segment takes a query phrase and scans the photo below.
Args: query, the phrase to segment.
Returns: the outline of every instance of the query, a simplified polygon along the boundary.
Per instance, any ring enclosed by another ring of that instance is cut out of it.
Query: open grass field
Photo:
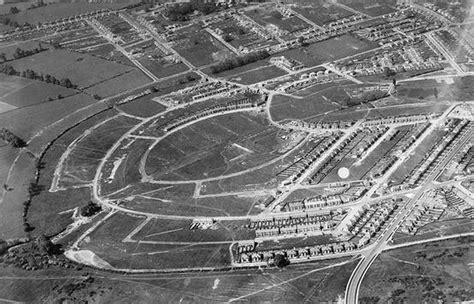
[[[49,5],[30,10],[24,10],[17,14],[9,14],[8,17],[20,24],[27,22],[31,24],[44,23],[44,22],[67,17],[103,9],[119,9],[129,5],[126,3],[51,3]]]
[[[101,190],[101,194],[106,195],[110,193],[113,193],[130,185],[140,182],[141,178],[138,168],[139,168],[139,164],[146,150],[152,145],[153,141],[148,139],[135,139],[133,140],[125,140],[120,146],[111,156],[106,162],[102,171]]]
[[[27,236],[24,231],[22,213],[23,215],[23,201],[28,200],[28,193],[27,188],[30,182],[34,180],[35,166],[35,160],[28,154],[22,151],[19,155],[15,165],[16,170],[13,170],[9,177],[7,184],[10,190],[2,193],[4,194],[2,203],[0,205],[0,238],[5,239],[23,237]],[[11,159],[12,155],[8,157]]]
[[[415,235],[408,234],[397,231],[393,238],[393,244],[402,244],[407,242],[411,242],[429,239],[431,238],[457,234],[462,233],[470,232],[472,229],[472,220],[468,218],[452,218],[448,219],[442,219],[435,222],[429,223],[419,229]]]
[[[327,99],[321,94],[319,93],[312,96],[308,96],[301,99],[293,98],[282,95],[277,95],[273,98],[270,110],[272,117],[275,121],[280,121],[288,119],[298,119],[305,120],[320,116],[327,112],[336,110],[340,108],[338,104]]]
[[[97,229],[91,233],[85,241],[80,244],[82,249],[89,249],[116,268],[135,269],[166,269],[196,267],[214,267],[225,266],[230,262],[229,249],[229,243],[200,245],[199,243],[184,246],[179,244],[168,243],[164,244],[131,243],[121,242],[128,234],[144,220],[143,218],[120,213],[114,215]],[[194,256],[189,260],[188,255]]]
[[[280,55],[297,60],[309,67],[321,64],[326,62],[330,62],[350,56],[378,47],[377,43],[362,40],[348,34],[312,44],[306,47],[288,50],[280,53]]]
[[[212,181],[203,183],[205,186],[205,190],[202,194],[212,194],[226,192],[242,192],[260,190],[271,190],[276,188],[278,184],[278,180],[275,175],[278,172],[275,165],[272,164],[260,169],[244,174],[219,180],[220,181]]]
[[[123,73],[112,78],[99,83],[94,85],[84,90],[88,93],[93,95],[97,94],[102,98],[129,90],[133,89],[151,82],[151,80],[145,74],[140,71],[136,70],[131,70]]]
[[[266,7],[258,8],[245,11],[245,14],[251,18],[260,25],[264,27],[271,26],[275,26],[279,28],[284,31],[291,33],[302,30],[309,27],[309,25],[301,19],[296,16],[288,17],[284,17],[281,13],[276,10],[272,10],[271,5]]]
[[[235,74],[230,77],[229,76],[229,80],[235,82],[248,85],[248,84],[252,84],[260,82],[287,74],[284,70],[272,65],[268,65],[270,66],[259,67],[253,70],[239,74]]]
[[[233,240],[251,239],[255,238],[255,233],[243,226],[248,223],[245,221],[219,222],[209,229],[200,229],[190,230],[192,220],[174,220],[152,219],[139,231],[134,235],[131,238],[136,241],[152,243],[171,242],[187,242],[191,243],[196,242],[229,242],[229,245]]]
[[[406,248],[397,249],[382,253],[375,261],[369,270],[361,285],[359,301],[369,303],[435,303],[439,301],[450,303],[461,301],[469,301],[473,297],[472,286],[472,274],[470,270],[472,259],[472,237],[466,237],[417,245]]]
[[[184,72],[188,70],[188,68],[185,64],[181,63],[177,64],[173,63],[161,62],[158,60],[153,60],[147,57],[143,57],[138,60],[141,64],[158,78],[162,78],[174,75],[175,74]]]
[[[58,96],[62,98],[77,94],[77,91],[60,86],[47,83],[14,76],[2,75],[0,77],[0,96],[0,101],[11,106],[10,110],[16,108],[28,107],[31,106],[56,99],[58,99]]]
[[[68,156],[61,172],[60,186],[69,186],[85,184],[91,181],[95,175],[96,168],[107,152],[119,138],[137,123],[137,120],[123,116],[117,116],[100,124],[97,128],[92,129],[88,134],[80,138],[74,146],[71,152]]]
[[[158,114],[167,108],[161,104],[157,102],[152,100],[152,95],[147,95],[142,97],[141,97],[132,101],[118,106],[118,108],[128,114],[143,117],[149,117]]]
[[[73,96],[62,99],[40,104],[34,106],[21,109],[17,109],[9,112],[0,114],[0,127],[5,127],[24,139],[27,140],[42,129],[63,118],[67,115],[77,110],[95,103],[97,101],[86,95],[82,94],[78,94]]]
[[[151,174],[155,179],[180,180],[209,178],[232,173],[248,169],[265,162],[277,156],[277,152],[279,145],[277,138],[277,129],[270,127],[268,121],[261,115],[238,113],[219,116],[205,120],[171,134],[159,142],[149,154],[146,165],[147,174]]]
[[[372,17],[375,17],[395,12],[396,8],[397,0],[389,0],[378,3],[374,1],[356,0],[345,0],[340,2],[341,3],[360,12],[368,15]]]
[[[174,47],[177,51],[177,52],[194,65],[198,67],[210,64],[222,58],[228,58],[233,56],[230,50],[229,50],[220,42],[213,37],[208,33],[195,27],[188,27],[182,30],[176,32],[180,40],[176,41]]]
[[[82,54],[65,50],[49,50],[35,55],[16,60],[10,63],[17,71],[23,71],[27,69],[31,69],[38,73],[49,74],[59,79],[65,78],[69,78],[72,82],[80,87],[89,87],[136,69],[128,66],[91,56],[86,54]]]
[[[29,41],[7,42],[1,42],[0,45],[0,53],[5,53],[7,61],[8,60],[14,60],[14,55],[17,49],[18,48],[19,48],[24,51],[32,51],[36,49],[40,49],[40,45],[42,49],[46,49],[50,47],[49,45],[43,42],[40,42],[40,40],[29,40]]]
[[[325,4],[315,6],[313,3],[308,3],[308,6],[304,5],[299,5],[292,8],[297,12],[313,22],[321,26],[334,21],[348,17],[353,15],[353,13],[335,5],[328,3],[323,3]]]
[[[75,272],[75,276],[70,276],[70,269],[52,268],[36,271],[34,275],[43,277],[48,276],[52,279],[42,280],[31,277],[31,272],[0,264],[0,273],[3,277],[0,286],[0,297],[21,302],[56,302],[61,299],[73,302],[84,301],[89,301],[117,303],[124,299],[136,303],[150,302],[221,303],[238,297],[237,303],[275,302],[296,303],[302,302],[306,299],[313,302],[323,301],[328,303],[334,301],[343,294],[345,285],[356,262],[330,268],[321,269],[341,262],[344,260],[331,260],[304,265],[291,265],[285,270],[271,268],[263,270],[257,269],[210,273],[160,274],[145,277],[125,276],[120,274],[100,272],[87,268]],[[84,276],[92,276],[92,282],[84,282]],[[314,286],[322,287],[315,290]],[[23,291],[28,287],[28,293]]]

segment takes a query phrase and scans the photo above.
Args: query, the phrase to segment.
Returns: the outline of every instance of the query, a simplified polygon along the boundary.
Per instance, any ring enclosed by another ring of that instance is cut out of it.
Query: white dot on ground
[[[341,179],[345,179],[349,177],[350,173],[349,169],[345,167],[341,167],[338,171],[338,175]]]

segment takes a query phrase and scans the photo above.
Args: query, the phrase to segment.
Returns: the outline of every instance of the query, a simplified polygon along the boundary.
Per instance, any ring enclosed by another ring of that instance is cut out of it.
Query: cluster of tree
[[[94,215],[102,210],[101,206],[91,201],[89,201],[88,204],[82,207],[81,206],[80,212],[81,216],[89,217]]]
[[[14,134],[9,130],[5,128],[2,128],[0,131],[0,139],[1,139],[8,143],[12,146],[16,148],[26,147],[26,142],[22,139],[16,135]]]
[[[290,264],[290,261],[282,254],[276,254],[274,259],[274,263],[278,268],[282,268]]]
[[[265,50],[262,50],[255,52],[229,59],[224,60],[211,67],[211,73],[214,74],[233,69],[254,62],[268,58],[271,55]]]
[[[47,50],[47,49],[43,47],[41,43],[39,43],[38,47],[34,49],[28,50],[24,50],[18,47],[13,55],[14,60],[15,59],[18,59],[36,54],[43,51]],[[1,54],[4,59],[3,54],[3,53]],[[3,60],[5,61],[7,60]]]
[[[35,270],[48,268],[53,265],[61,267],[70,268],[74,266],[62,255],[63,251],[61,245],[53,243],[50,238],[44,235],[41,235],[35,239],[29,240],[24,244],[10,249],[7,254],[0,258],[0,262],[27,270],[33,271]]]
[[[189,15],[195,11],[197,11],[205,15],[210,14],[218,10],[219,6],[215,3],[204,3],[204,1],[194,0],[190,2],[178,4],[168,7],[165,13],[166,17],[173,21],[185,21],[189,20]]]
[[[51,75],[47,74],[46,75],[40,74],[32,70],[28,69],[25,71],[20,72],[15,70],[12,66],[8,65],[2,65],[0,68],[0,73],[13,76],[19,76],[25,78],[37,80],[62,86],[68,88],[72,88],[76,89],[78,85],[74,85],[69,78],[63,78],[60,80]]]
[[[373,90],[371,91],[365,92],[365,93],[359,96],[352,98],[351,98],[345,103],[349,106],[353,106],[377,100],[388,96],[388,92],[383,90]]]
[[[223,35],[222,39],[226,42],[230,42],[235,39],[229,34],[224,34],[226,35]]]
[[[10,14],[16,14],[20,12],[20,10],[15,6],[14,6],[10,8]]]
[[[195,81],[196,80],[197,80],[196,76],[192,74],[188,74],[189,75],[185,75],[187,76],[183,78],[180,78],[178,81],[179,84],[183,84]]]
[[[20,27],[20,24],[16,21],[9,19],[11,18],[6,17],[4,18],[2,18],[2,24],[5,25],[10,26],[14,28],[16,28]]]

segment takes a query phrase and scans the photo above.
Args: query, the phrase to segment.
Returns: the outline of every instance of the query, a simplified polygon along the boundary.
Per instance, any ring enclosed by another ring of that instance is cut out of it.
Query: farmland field
[[[28,69],[33,70],[38,73],[49,74],[59,79],[69,77],[73,84],[77,84],[80,88],[85,87],[89,87],[131,71],[136,69],[129,66],[124,65],[95,57],[85,54],[76,53],[64,50],[50,50],[14,61],[11,64],[16,70],[21,71]]]

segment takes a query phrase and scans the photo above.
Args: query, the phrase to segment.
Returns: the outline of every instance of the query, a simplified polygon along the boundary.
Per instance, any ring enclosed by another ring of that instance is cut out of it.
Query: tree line
[[[38,45],[38,47],[33,49],[28,50],[24,50],[18,47],[13,54],[13,58],[14,60],[22,58],[36,54],[47,50],[47,48],[44,48],[40,42]],[[8,60],[6,54],[7,53],[2,52],[1,54],[0,52],[0,58],[4,61],[2,62],[7,62]]]
[[[262,50],[250,53],[240,56],[234,58],[226,59],[222,61],[211,67],[211,74],[217,74],[221,72],[233,69],[254,62],[268,58],[271,55],[265,50]]]
[[[28,69],[24,71],[18,71],[10,65],[2,65],[0,68],[0,73],[12,76],[17,76],[30,79],[42,81],[47,83],[51,83],[57,85],[64,86],[62,87],[77,89],[77,85],[73,84],[69,78],[63,78],[60,80],[53,76],[49,74],[43,75],[42,73],[40,74],[32,70]]]

